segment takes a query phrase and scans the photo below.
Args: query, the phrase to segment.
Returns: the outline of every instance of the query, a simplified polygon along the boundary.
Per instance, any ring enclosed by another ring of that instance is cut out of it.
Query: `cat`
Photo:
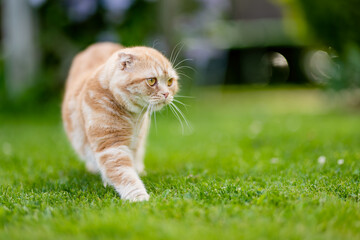
[[[144,172],[144,165],[143,161],[150,120],[149,112],[159,110],[174,100],[174,95],[179,91],[178,74],[168,59],[155,49],[147,47],[133,47],[127,48],[115,43],[97,43],[90,46],[75,57],[72,63],[66,84],[64,98],[62,106],[62,116],[66,133],[73,147],[81,159],[85,161],[87,170],[94,173],[99,172],[105,186],[109,184],[113,186],[122,199],[133,201],[147,201],[149,196],[142,181],[138,176]]]

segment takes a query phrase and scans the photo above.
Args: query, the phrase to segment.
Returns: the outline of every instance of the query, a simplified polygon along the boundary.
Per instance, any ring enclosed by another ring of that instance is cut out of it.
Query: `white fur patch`
[[[87,128],[93,124],[93,115],[94,115],[93,111],[89,105],[84,101],[86,100],[83,100],[82,103],[82,112],[84,116],[85,120],[85,128]]]

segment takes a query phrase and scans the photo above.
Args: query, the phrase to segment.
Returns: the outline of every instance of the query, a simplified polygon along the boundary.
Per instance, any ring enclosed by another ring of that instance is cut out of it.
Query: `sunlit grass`
[[[18,116],[0,115],[0,239],[37,239],[78,238],[167,239],[353,239],[360,239],[360,115],[331,107],[319,90],[249,90],[229,89],[221,91],[214,89],[200,89],[194,92],[195,98],[178,99],[189,105],[188,110],[182,109],[191,123],[193,130],[185,129],[184,135],[177,120],[168,109],[157,114],[157,131],[153,125],[149,139],[146,157],[147,176],[142,178],[151,196],[150,202],[131,204],[120,200],[113,189],[103,187],[100,177],[88,173],[71,149],[63,131],[59,115],[53,115],[54,111],[33,116]]]

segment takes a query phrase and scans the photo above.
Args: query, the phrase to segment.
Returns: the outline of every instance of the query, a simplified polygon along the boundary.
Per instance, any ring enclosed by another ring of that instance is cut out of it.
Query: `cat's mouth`
[[[166,100],[154,102],[150,103],[151,108],[156,111],[157,111],[161,109],[165,106],[171,103],[173,101],[170,99],[166,99]]]
[[[171,104],[171,103],[173,99],[173,98],[168,97],[170,98],[164,99],[152,99],[149,101],[150,107],[153,109],[151,110],[157,111],[161,109],[165,106],[169,104]]]
[[[167,103],[164,101],[165,102],[160,102],[151,104],[153,110],[157,111],[164,107]]]

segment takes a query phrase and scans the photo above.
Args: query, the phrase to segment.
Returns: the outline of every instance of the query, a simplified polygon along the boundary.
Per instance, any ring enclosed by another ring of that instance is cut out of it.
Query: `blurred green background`
[[[145,45],[157,48],[169,57],[173,50],[179,50],[178,62],[189,59],[179,64],[196,69],[195,71],[187,67],[182,68],[183,74],[183,89],[188,90],[197,85],[224,85],[247,84],[262,86],[281,84],[295,84],[334,89],[354,89],[360,85],[360,32],[358,28],[360,2],[356,0],[337,1],[285,0],[183,0],[62,0],[58,1],[36,0],[22,0],[16,1],[2,0],[1,5],[1,26],[0,79],[1,107],[14,109],[18,105],[21,111],[26,107],[33,107],[61,97],[68,70],[74,55],[94,42],[105,41],[118,42],[126,46]]]

